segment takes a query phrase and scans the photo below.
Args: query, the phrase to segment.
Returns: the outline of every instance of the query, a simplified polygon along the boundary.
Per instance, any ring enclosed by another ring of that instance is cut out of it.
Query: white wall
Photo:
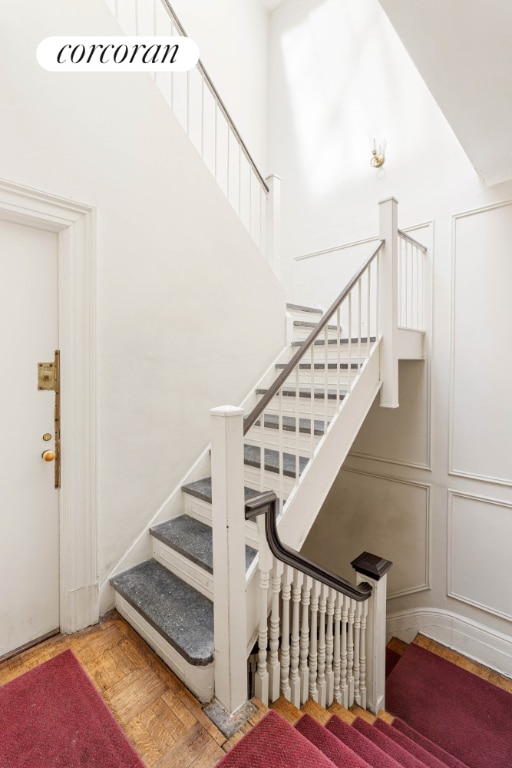
[[[2,108],[0,163],[2,177],[27,186],[92,205],[96,208],[97,294],[99,571],[101,582],[209,442],[209,407],[241,401],[284,343],[284,293],[147,74],[58,74],[42,71],[35,59],[37,43],[46,36],[64,34],[116,34],[119,30],[102,0],[83,0],[72,4],[59,0],[23,0],[0,11],[0,97]]]
[[[205,66],[254,160],[264,176],[273,171],[267,164],[267,105],[268,53],[268,12],[259,0],[170,0],[172,5],[189,36],[195,40],[200,50],[200,59]]]
[[[429,247],[428,262],[432,277],[427,362],[403,362],[400,367],[400,409],[387,411],[374,404],[304,548],[307,554],[324,560],[327,567],[347,573],[347,562],[367,547],[392,560],[388,616],[401,615],[400,629],[408,640],[423,611],[437,617],[463,616],[462,626],[485,626],[485,642],[491,646],[499,633],[510,634],[509,545],[512,522],[511,401],[506,390],[512,374],[509,297],[512,231],[512,184],[488,188],[475,172],[376,0],[286,0],[271,15],[271,162],[283,179],[283,268],[288,294],[301,303],[311,299],[326,306],[337,291],[332,280],[343,281],[367,250],[334,248],[378,234],[378,201],[392,195],[399,199],[399,225]],[[366,135],[374,132],[388,141],[383,175],[369,167],[370,147]],[[448,632],[441,636],[445,642],[454,639]]]

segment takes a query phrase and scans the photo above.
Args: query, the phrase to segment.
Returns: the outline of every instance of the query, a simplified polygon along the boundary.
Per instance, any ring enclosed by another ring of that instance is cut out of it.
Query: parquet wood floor
[[[114,611],[103,618],[99,624],[72,635],[58,635],[0,664],[0,686],[68,648],[72,649],[128,738],[148,768],[213,768],[231,745],[203,712],[201,705],[126,622]]]

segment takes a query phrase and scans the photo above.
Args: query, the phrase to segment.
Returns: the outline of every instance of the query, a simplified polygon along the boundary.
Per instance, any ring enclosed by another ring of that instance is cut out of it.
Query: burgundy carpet
[[[382,750],[392,757],[404,768],[427,768],[424,762],[415,757],[409,752],[378,729],[358,716],[351,725]]]
[[[411,644],[388,678],[386,690],[386,708],[435,743],[458,758],[470,768],[512,768],[512,695],[418,646]]]
[[[369,740],[355,728],[333,715],[327,723],[326,728],[367,762],[373,768],[401,768],[399,763],[393,758],[384,752]]]
[[[373,726],[405,749],[412,755],[417,758],[430,768],[453,768],[457,762],[456,768],[465,768],[462,764],[454,758],[450,756],[442,750],[436,751],[432,749],[433,744],[429,750],[417,743],[418,734],[414,733],[414,740],[389,724],[383,720],[377,718]]]
[[[0,768],[145,768],[72,652],[68,650],[0,687]]]
[[[304,714],[294,727],[316,746],[339,768],[371,768],[371,766],[337,738],[330,732],[307,714]]]
[[[271,709],[258,724],[246,734],[244,738],[233,747],[218,763],[217,768],[336,768],[334,763],[278,714]]]

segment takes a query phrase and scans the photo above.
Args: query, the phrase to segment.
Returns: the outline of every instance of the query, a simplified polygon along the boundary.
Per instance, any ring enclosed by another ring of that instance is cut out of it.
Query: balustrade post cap
[[[377,581],[381,579],[389,571],[393,564],[391,561],[368,552],[364,552],[351,562],[351,564],[355,571],[371,578]]]

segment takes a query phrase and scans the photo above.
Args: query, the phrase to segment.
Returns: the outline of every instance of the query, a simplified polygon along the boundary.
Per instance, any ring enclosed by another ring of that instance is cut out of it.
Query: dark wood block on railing
[[[392,562],[386,559],[365,551],[350,563],[356,572],[378,581],[389,571],[393,564]]]

